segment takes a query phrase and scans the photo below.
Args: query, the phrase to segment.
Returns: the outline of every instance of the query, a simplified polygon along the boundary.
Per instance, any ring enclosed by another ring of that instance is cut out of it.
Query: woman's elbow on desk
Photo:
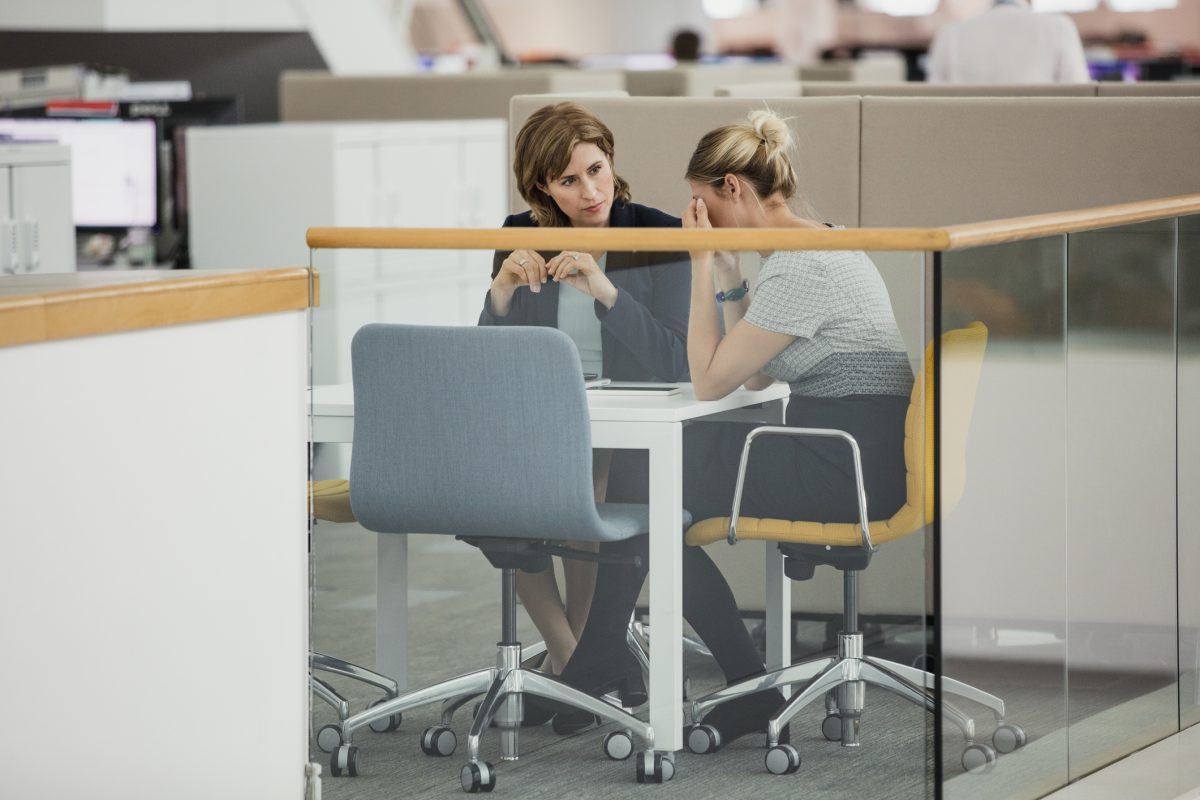
[[[744,388],[751,391],[759,391],[767,388],[775,383],[775,379],[762,373],[758,373],[752,377],[743,384]]]

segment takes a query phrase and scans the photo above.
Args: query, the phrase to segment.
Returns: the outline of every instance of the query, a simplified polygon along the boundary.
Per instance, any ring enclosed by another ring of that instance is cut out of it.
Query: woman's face
[[[732,204],[730,199],[727,195],[720,192],[711,183],[701,183],[689,181],[693,198],[703,200],[705,205],[709,222],[713,228],[738,227],[736,216],[732,213]]]
[[[544,188],[574,227],[604,227],[608,225],[614,192],[614,177],[611,164],[601,149],[593,143],[580,143],[574,147],[569,164],[562,174],[550,181]]]

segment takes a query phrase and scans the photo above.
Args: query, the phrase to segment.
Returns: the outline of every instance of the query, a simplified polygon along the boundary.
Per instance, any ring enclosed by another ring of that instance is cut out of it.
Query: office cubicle
[[[1177,490],[1195,473],[1196,232],[1200,198],[1189,197],[1055,217],[917,231],[855,230],[818,232],[812,241],[770,241],[745,230],[707,234],[702,246],[735,248],[866,249],[882,269],[913,283],[896,315],[913,322],[903,330],[918,354],[948,332],[978,319],[988,328],[988,344],[973,402],[964,459],[937,461],[940,489],[955,496],[934,498],[940,511],[918,538],[933,570],[910,569],[907,579],[933,598],[924,624],[894,628],[867,642],[866,655],[933,669],[932,694],[940,708],[958,707],[962,717],[931,715],[877,689],[867,688],[860,751],[853,762],[820,735],[822,703],[798,716],[791,731],[805,759],[798,776],[771,776],[761,769],[761,751],[748,743],[710,756],[676,753],[678,772],[720,785],[730,769],[752,770],[737,782],[766,797],[793,795],[797,777],[831,787],[887,786],[891,796],[1038,797],[1200,719],[1197,679],[1195,589],[1198,554],[1191,493]],[[688,248],[685,231],[663,244],[661,232],[601,232],[596,240],[571,231],[332,231],[313,231],[313,266],[320,271],[340,248],[424,248],[431,265],[457,251],[528,246],[542,250]],[[579,774],[610,794],[631,783],[624,769],[595,757],[600,733],[580,734],[554,756],[553,738],[537,730],[525,735],[531,756],[502,777],[518,786],[569,752],[589,755]],[[419,637],[437,634],[421,612],[408,616],[410,686],[445,673],[444,650],[429,651]],[[492,624],[485,599],[494,576],[483,565],[469,601],[482,637],[470,657],[487,659]],[[693,696],[720,685],[722,677],[702,655],[684,649],[683,662]],[[768,615],[767,658],[777,662],[811,654],[787,650],[781,624]],[[934,348],[931,362],[913,361],[932,370],[938,409],[963,400],[946,394],[938,376],[948,368]],[[999,720],[977,694],[954,698],[957,680],[1004,700],[1005,712]],[[369,735],[358,740],[374,766],[400,745]],[[454,545],[411,538],[408,552],[417,564],[425,548],[441,557]],[[435,775],[445,762],[409,758],[405,774]],[[452,591],[414,574],[409,591]],[[413,321],[379,308],[379,321]],[[968,741],[959,723],[966,717],[975,727]],[[779,582],[763,577],[764,589],[778,593]],[[358,781],[380,779],[373,765]]]

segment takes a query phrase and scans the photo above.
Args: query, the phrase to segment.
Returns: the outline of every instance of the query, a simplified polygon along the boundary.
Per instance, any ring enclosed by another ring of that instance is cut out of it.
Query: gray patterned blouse
[[[745,320],[759,328],[795,336],[796,340],[764,366],[763,373],[790,383],[793,394],[827,398],[854,395],[909,395],[914,379],[885,284],[873,262],[862,251],[775,251],[764,260]]]

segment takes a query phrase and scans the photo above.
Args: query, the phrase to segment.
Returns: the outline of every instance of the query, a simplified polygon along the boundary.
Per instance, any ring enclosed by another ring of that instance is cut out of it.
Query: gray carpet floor
[[[636,784],[634,761],[612,762],[602,752],[601,738],[610,727],[595,727],[570,736],[557,736],[549,726],[521,730],[521,759],[501,764],[495,735],[485,737],[482,756],[498,766],[496,795],[514,797],[616,798],[652,795],[657,798],[880,798],[904,800],[933,797],[933,725],[926,712],[883,691],[869,688],[859,749],[850,749],[825,741],[819,732],[823,709],[819,704],[806,709],[792,725],[792,740],[804,759],[799,772],[789,776],[768,775],[763,766],[763,736],[747,736],[707,756],[677,753],[675,779],[661,787]],[[410,536],[410,581],[409,686],[417,687],[493,664],[499,629],[499,574],[476,550],[447,536]],[[948,797],[977,798],[1038,797],[1066,782],[1066,706],[1061,697],[1061,671],[1033,664],[959,664],[959,677],[1007,699],[1010,719],[1023,726],[1032,745],[1001,760],[999,768],[985,776],[962,775],[958,762],[963,738],[948,722],[943,736]],[[313,648],[370,666],[374,661],[375,536],[355,525],[319,524],[314,537]],[[465,760],[468,714],[461,711],[454,721],[460,749],[447,759],[424,756],[417,745],[421,731],[438,720],[440,708],[428,707],[405,714],[403,725],[394,733],[357,732],[355,743],[360,749],[360,776],[350,779],[329,776],[328,757],[310,741],[311,760],[323,765],[323,797],[332,800],[461,797],[458,773]],[[1161,681],[1107,678],[1073,685],[1071,720],[1088,716],[1088,709],[1109,710],[1106,722],[1095,723],[1096,749],[1159,713]],[[711,659],[686,653],[684,667],[695,695],[719,687],[722,678]],[[908,663],[916,632],[909,629],[887,640],[911,644],[868,644],[867,653]],[[357,683],[330,677],[359,710],[378,695]],[[980,740],[989,741],[995,723],[984,708],[964,700],[959,706],[976,719]],[[328,705],[313,699],[311,732],[336,719]],[[531,644],[540,639],[522,612],[518,621],[521,640]],[[812,624],[811,651],[823,647],[824,626]]]

